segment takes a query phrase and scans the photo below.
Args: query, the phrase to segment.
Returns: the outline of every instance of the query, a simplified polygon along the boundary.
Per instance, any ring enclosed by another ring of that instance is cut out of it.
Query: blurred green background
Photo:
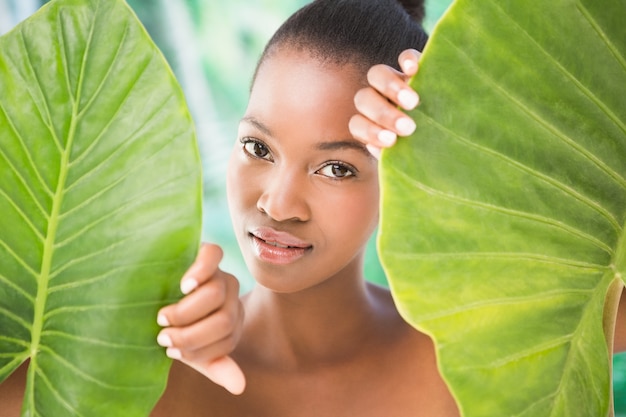
[[[242,283],[242,292],[251,288],[253,282],[244,265],[232,231],[225,198],[225,176],[227,160],[236,136],[238,122],[245,109],[251,76],[263,47],[272,34],[288,16],[309,1],[300,0],[127,0],[164,54],[182,86],[195,121],[204,170],[204,203],[203,240],[215,242],[224,247],[225,257],[221,267],[237,276]],[[0,35],[31,14],[47,1],[39,0],[0,0]],[[614,384],[616,416],[626,417],[626,353],[614,358]],[[369,280],[385,285],[386,281],[376,255],[374,237],[367,248],[366,275]],[[425,28],[429,33],[452,0],[426,0],[427,13]]]

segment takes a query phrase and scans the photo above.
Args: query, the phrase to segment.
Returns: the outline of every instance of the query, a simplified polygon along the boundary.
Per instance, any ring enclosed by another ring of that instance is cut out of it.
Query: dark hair
[[[425,16],[425,4],[424,0],[398,0],[407,13],[416,21],[421,25]]]
[[[421,51],[427,40],[427,36],[421,25],[424,14],[424,0],[315,0],[293,14],[276,32],[268,43],[260,59],[257,67],[278,48],[284,45],[304,50],[323,62],[344,64],[350,61],[362,68],[364,73],[372,66],[378,64],[386,64],[398,69],[398,56],[404,49],[413,48]]]

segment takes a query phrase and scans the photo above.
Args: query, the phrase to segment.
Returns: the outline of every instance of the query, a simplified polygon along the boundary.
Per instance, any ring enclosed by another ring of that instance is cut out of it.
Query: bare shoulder
[[[388,289],[372,285],[369,289],[371,294],[379,303],[381,322],[387,329],[386,342],[384,360],[389,362],[385,365],[390,381],[395,381],[396,393],[399,403],[407,404],[412,401],[413,409],[420,410],[418,415],[458,416],[459,412],[455,402],[438,368],[437,354],[433,340],[426,334],[416,329],[404,320],[398,311],[392,296]]]
[[[408,323],[401,316],[389,289],[368,282],[368,292],[372,305],[376,312],[376,316],[378,323],[382,328],[394,333],[387,336],[395,335],[404,339],[407,339],[413,343],[430,343],[430,339],[424,334],[418,331]],[[396,340],[392,337],[387,341]]]

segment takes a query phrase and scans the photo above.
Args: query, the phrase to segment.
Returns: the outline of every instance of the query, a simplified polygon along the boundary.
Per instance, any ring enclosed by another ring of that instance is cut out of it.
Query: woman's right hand
[[[239,283],[235,277],[220,270],[218,266],[224,254],[219,246],[211,244],[202,244],[196,259],[181,279],[181,291],[186,295],[179,302],[162,308],[158,313],[157,322],[165,328],[158,334],[157,343],[167,348],[166,353],[169,357],[179,360],[196,370],[234,394],[241,394],[245,387],[245,378],[240,368],[229,355],[234,349],[240,338],[243,324],[243,307],[239,297]]]
[[[373,66],[367,73],[368,86],[358,91],[355,96],[354,102],[359,113],[352,117],[349,124],[350,131],[355,138],[365,143],[368,149],[375,157],[379,157],[381,148],[390,147],[395,143],[398,136],[407,136],[413,133],[416,127],[413,120],[397,108],[397,105],[406,110],[411,110],[419,104],[419,96],[408,84],[409,79],[417,73],[419,60],[421,53],[413,49],[407,49],[400,54],[398,60],[402,72],[383,64]]]

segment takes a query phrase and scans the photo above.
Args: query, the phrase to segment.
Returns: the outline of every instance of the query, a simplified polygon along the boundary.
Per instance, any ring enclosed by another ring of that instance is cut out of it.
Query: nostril
[[[310,210],[308,191],[304,186],[303,181],[295,179],[293,176],[282,176],[281,179],[276,179],[267,183],[266,187],[258,197],[256,207],[259,212],[278,222],[287,221],[308,221],[311,215]]]

